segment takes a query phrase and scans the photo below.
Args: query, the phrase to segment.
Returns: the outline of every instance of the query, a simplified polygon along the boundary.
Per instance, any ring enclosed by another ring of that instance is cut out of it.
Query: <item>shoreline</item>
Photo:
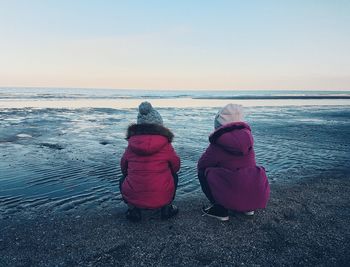
[[[350,106],[350,95],[349,98],[319,98],[315,99],[301,98],[282,98],[278,99],[270,98],[262,99],[222,98],[208,99],[210,98],[137,98],[125,99],[121,98],[117,99],[76,99],[64,100],[60,99],[56,100],[0,100],[0,109],[67,109],[98,108],[104,109],[108,108],[113,109],[134,109],[143,101],[150,101],[155,108],[174,108],[178,109],[185,108],[218,108],[233,102],[249,108],[262,107],[289,107],[287,106],[298,107],[307,106],[314,107],[319,106],[326,107],[330,106],[335,107]]]
[[[70,215],[58,214],[46,214],[47,217],[37,217],[30,219],[16,217],[0,220],[0,266],[150,266],[163,266],[186,265],[190,266],[255,265],[260,266],[277,265],[292,266],[296,265],[311,266],[345,266],[350,260],[350,231],[348,225],[350,218],[350,181],[348,176],[341,179],[327,178],[299,181],[294,184],[271,184],[271,194],[267,209],[257,211],[253,218],[236,213],[231,213],[229,222],[220,222],[215,219],[201,216],[201,205],[208,202],[201,193],[182,199],[176,199],[175,203],[180,209],[178,216],[168,221],[161,221],[157,212],[146,211],[142,222],[134,224],[127,221],[124,214],[126,208],[116,208],[99,213],[93,212]]]

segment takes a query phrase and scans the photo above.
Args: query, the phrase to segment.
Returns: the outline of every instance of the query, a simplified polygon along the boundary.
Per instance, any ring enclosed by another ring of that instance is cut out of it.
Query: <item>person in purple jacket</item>
[[[255,154],[253,147],[253,138],[250,127],[247,123],[243,122],[243,109],[241,105],[233,104],[228,104],[217,113],[214,122],[215,131],[209,137],[209,146],[199,160],[197,168],[199,180],[204,193],[211,203],[209,207],[203,209],[203,215],[214,217],[222,221],[229,221],[228,210],[234,210],[239,212],[243,212],[247,215],[254,215],[255,210],[261,208],[265,208],[270,194],[270,189],[267,177],[264,168],[256,165]]]

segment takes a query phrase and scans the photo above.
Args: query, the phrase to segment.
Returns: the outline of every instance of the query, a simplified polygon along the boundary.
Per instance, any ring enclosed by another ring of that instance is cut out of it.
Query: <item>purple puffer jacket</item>
[[[255,155],[253,147],[253,138],[249,125],[243,122],[236,122],[222,126],[212,133],[209,138],[210,144],[206,151],[201,157],[198,163],[198,173],[204,173],[212,194],[216,202],[228,209],[244,212],[258,209],[259,208],[265,208],[269,197],[270,189],[267,177],[263,167],[256,166]]]

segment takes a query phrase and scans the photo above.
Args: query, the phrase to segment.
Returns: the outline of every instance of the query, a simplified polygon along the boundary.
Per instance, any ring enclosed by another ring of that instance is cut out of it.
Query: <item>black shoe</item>
[[[128,209],[128,211],[126,213],[126,217],[129,221],[133,222],[137,222],[141,221],[141,213],[140,209],[136,208],[132,208],[134,209]]]
[[[172,217],[173,217],[178,214],[179,210],[175,205],[169,204],[171,205],[167,205],[161,208],[161,219],[164,220],[168,219]]]
[[[204,208],[202,208],[203,214],[203,216],[209,216],[217,219],[221,221],[229,221],[228,210],[223,207],[219,205],[215,205],[215,204],[210,207]]]

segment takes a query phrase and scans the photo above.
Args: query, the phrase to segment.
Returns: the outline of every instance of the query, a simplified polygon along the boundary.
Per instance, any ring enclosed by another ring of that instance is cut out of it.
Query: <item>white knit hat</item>
[[[147,102],[142,102],[139,106],[139,112],[137,118],[137,124],[144,124],[146,123],[151,124],[156,124],[163,125],[163,121],[161,115],[152,107],[151,103]]]
[[[224,107],[220,110],[219,111],[215,117],[214,124],[215,129],[216,129],[226,124],[234,122],[238,122],[243,120],[243,107],[242,105],[234,104],[230,103]]]

